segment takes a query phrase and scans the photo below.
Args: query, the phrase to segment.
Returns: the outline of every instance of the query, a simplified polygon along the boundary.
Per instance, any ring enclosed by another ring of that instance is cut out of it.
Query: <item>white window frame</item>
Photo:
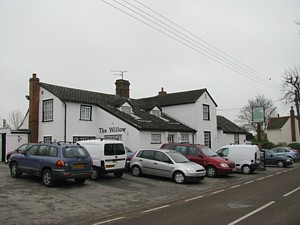
[[[161,140],[161,134],[151,134],[151,144],[161,144],[162,143]]]
[[[204,145],[210,148],[211,148],[211,132],[209,131],[204,131]]]
[[[92,106],[85,105],[81,105],[80,108],[80,120],[91,121],[92,117]]]
[[[181,134],[181,142],[189,143],[189,134]]]
[[[210,106],[206,104],[203,104],[203,120],[209,121],[210,119]]]
[[[121,106],[121,111],[129,115],[132,114],[132,107],[128,106]]]
[[[43,122],[53,121],[53,99],[47,99],[49,100],[44,100],[43,103]]]

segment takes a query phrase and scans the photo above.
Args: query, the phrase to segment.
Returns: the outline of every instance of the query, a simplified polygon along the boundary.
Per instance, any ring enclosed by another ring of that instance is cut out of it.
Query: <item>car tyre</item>
[[[98,180],[100,176],[100,172],[98,168],[97,167],[93,167],[93,170],[91,176],[90,176],[92,180]]]
[[[251,173],[252,172],[250,166],[248,165],[244,165],[242,168],[242,172],[243,174],[247,174],[247,175]]]
[[[176,171],[173,176],[173,180],[177,183],[179,184],[183,184],[185,181],[185,176],[182,172],[178,171]]]
[[[50,187],[54,186],[55,182],[52,171],[49,169],[45,169],[42,173],[42,182],[46,187]]]
[[[15,162],[13,162],[10,167],[10,172],[12,177],[17,178],[19,178],[20,177],[22,173],[18,170],[18,164]]]
[[[217,173],[217,169],[213,166],[208,166],[206,169],[206,175],[209,177],[216,177]]]
[[[114,172],[114,176],[117,178],[119,178],[123,176],[123,172]]]
[[[283,161],[279,161],[278,160],[277,165],[279,168],[283,168],[285,165]]]
[[[86,180],[86,178],[74,178],[75,182],[78,184],[83,184]]]
[[[131,171],[133,176],[139,177],[140,175],[141,177],[142,172],[139,166],[133,166]]]

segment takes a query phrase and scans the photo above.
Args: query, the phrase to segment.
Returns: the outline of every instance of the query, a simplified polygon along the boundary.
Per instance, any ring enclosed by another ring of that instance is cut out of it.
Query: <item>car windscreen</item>
[[[203,154],[209,157],[213,157],[218,155],[214,152],[214,151],[207,147],[203,146],[202,148],[201,146],[201,150]]]
[[[185,163],[190,161],[186,158],[186,157],[179,153],[174,151],[175,152],[166,152],[167,155],[169,155],[169,157],[173,159],[174,162],[179,163]]]
[[[125,153],[125,149],[123,144],[121,143],[113,143],[111,144],[105,144],[104,149],[104,155],[124,155]]]
[[[85,148],[78,146],[73,146],[71,147],[67,147],[63,148],[63,156],[66,158],[82,158],[89,157],[89,153],[87,152]]]

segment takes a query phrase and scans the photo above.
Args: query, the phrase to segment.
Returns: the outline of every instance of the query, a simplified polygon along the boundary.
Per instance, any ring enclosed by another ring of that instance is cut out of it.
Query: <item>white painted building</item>
[[[298,123],[299,122],[294,113],[293,107],[291,107],[290,114],[290,116],[286,116],[280,117],[270,118],[267,125],[267,137],[269,141],[275,144],[282,143],[286,143],[288,144],[294,142],[300,142],[300,138],[299,134]]]
[[[134,150],[141,148],[159,148],[164,142],[186,142],[204,144],[214,149],[234,142],[236,134],[240,134],[240,143],[245,139],[245,131],[241,129],[235,130],[231,133],[227,126],[232,122],[220,126],[217,120],[216,109],[217,105],[206,88],[202,89],[173,93],[167,93],[162,89],[157,96],[139,99],[131,99],[129,96],[129,82],[125,80],[116,80],[116,94],[114,95],[88,91],[49,84],[40,82],[34,73],[29,81],[30,87],[28,99],[29,99],[29,112],[26,120],[29,124],[24,124],[19,129],[26,129],[30,132],[28,141],[33,143],[43,141],[70,141],[74,142],[87,139],[108,138],[116,138],[123,141],[125,145]],[[224,128],[224,132],[219,130]]]

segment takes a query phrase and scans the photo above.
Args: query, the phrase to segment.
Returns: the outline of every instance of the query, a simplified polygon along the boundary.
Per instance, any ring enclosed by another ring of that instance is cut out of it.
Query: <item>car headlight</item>
[[[196,170],[195,169],[190,167],[186,167],[187,171],[191,172],[195,172]]]
[[[224,167],[228,168],[229,167],[228,164],[224,163],[220,163],[221,168],[222,167]]]

